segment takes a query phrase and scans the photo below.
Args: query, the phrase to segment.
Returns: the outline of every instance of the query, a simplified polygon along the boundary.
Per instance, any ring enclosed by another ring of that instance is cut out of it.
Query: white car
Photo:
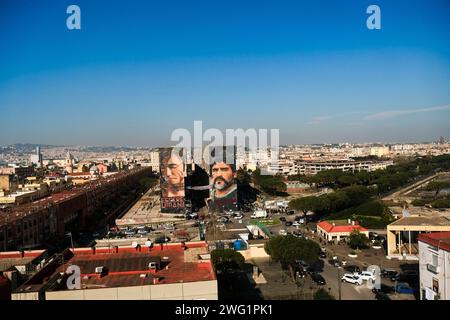
[[[279,235],[284,236],[288,235],[287,234],[287,231],[283,229],[282,228],[279,232]]]
[[[352,274],[344,274],[344,275],[341,280],[343,281],[341,282],[346,282],[358,285],[361,285],[363,281],[362,280],[358,275]]]
[[[297,221],[294,221],[292,225],[293,226],[301,226],[301,223]]]
[[[243,215],[241,214],[234,216],[235,217],[233,218],[238,220],[243,218]]]
[[[369,271],[363,271],[360,273],[355,273],[354,275],[358,276],[360,278],[364,281],[369,281],[367,280],[375,281],[376,277],[373,272]]]

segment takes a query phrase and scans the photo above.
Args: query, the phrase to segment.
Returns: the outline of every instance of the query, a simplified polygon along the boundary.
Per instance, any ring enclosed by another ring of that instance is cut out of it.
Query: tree
[[[243,256],[238,252],[232,249],[216,249],[211,252],[211,260],[213,264],[216,271],[224,272],[228,269],[237,269],[241,270],[243,268],[245,260]]]
[[[369,240],[366,235],[361,233],[358,229],[354,229],[356,230],[352,231],[349,237],[349,246],[353,249],[360,249],[367,248],[369,243]]]
[[[277,194],[286,192],[287,188],[285,183],[283,182],[283,178],[280,176],[265,175],[261,175],[260,169],[257,169],[253,172],[252,177],[255,184],[256,184],[265,192],[272,195],[277,195]]]
[[[286,236],[280,236],[270,239],[265,245],[265,250],[271,257],[275,261],[279,261],[284,269],[289,269],[292,278],[295,282],[295,270],[298,259],[304,261],[307,263],[312,263],[317,260],[321,251],[320,246],[312,240],[308,240],[301,238],[297,238],[291,235]]]
[[[325,289],[321,288],[317,290],[314,295],[314,300],[335,300],[335,298],[329,293],[325,290]]]
[[[251,174],[247,171],[241,168],[237,171],[237,178],[238,182],[242,185],[248,185],[251,181]]]
[[[435,181],[431,182],[427,185],[426,190],[431,191],[435,191],[434,199],[436,200],[438,195],[441,190],[450,188],[450,181]]]

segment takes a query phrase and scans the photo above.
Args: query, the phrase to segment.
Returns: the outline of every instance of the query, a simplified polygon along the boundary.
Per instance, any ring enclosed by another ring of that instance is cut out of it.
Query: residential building
[[[438,232],[434,233],[422,234],[418,237],[419,243],[419,261],[420,283],[420,292],[422,300],[450,300],[450,232]]]
[[[384,169],[393,164],[393,160],[381,161],[365,161],[344,160],[340,161],[297,161],[298,170],[298,174],[310,175],[314,175],[321,171],[326,170],[340,170],[345,172],[347,171],[352,172],[367,171],[371,172],[380,169]]]
[[[123,247],[83,248],[67,249],[61,254],[56,255],[37,273],[29,280],[12,293],[12,300],[165,300],[196,300],[200,299],[217,300],[218,294],[217,281],[210,258],[206,242],[197,242],[158,244],[147,243],[143,246],[135,244]],[[78,266],[80,271],[80,288],[70,289],[67,284],[70,283],[68,266]]]
[[[341,240],[349,237],[351,233],[357,230],[361,233],[369,237],[369,231],[365,228],[358,224],[358,222],[349,219],[347,220],[338,220],[322,221],[317,224],[317,231],[322,237],[328,241],[337,241],[337,242]]]
[[[423,208],[422,213],[416,215],[404,214],[403,217],[395,221],[387,226],[387,257],[401,259],[418,260],[418,237],[421,233],[438,232],[450,232],[450,210],[440,211]]]

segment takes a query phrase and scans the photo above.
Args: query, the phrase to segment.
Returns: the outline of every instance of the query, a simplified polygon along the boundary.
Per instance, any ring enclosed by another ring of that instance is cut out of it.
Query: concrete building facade
[[[419,261],[420,283],[420,294],[422,300],[450,300],[450,232],[436,232],[438,233],[422,234],[419,237]]]
[[[82,248],[68,249],[60,255],[56,255],[33,277],[12,293],[12,300],[195,300],[199,299],[218,300],[217,280],[209,256],[206,242],[199,242],[175,243],[160,245],[134,246],[107,248]],[[70,273],[66,270],[70,266],[78,266],[80,270],[80,287],[72,289],[68,287]]]

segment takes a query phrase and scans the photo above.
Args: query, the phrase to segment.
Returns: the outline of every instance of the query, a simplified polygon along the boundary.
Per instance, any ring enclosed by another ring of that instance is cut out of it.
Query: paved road
[[[338,268],[332,266],[327,262],[325,261],[324,270],[321,274],[325,279],[327,283],[325,288],[331,288],[331,292],[336,299],[339,299],[339,284],[341,284],[341,300],[374,300],[374,295],[371,290],[372,289],[367,288],[365,281],[362,286],[357,286],[353,284],[340,282],[340,278],[341,278],[345,271],[342,269],[340,269],[340,276],[338,281]]]

